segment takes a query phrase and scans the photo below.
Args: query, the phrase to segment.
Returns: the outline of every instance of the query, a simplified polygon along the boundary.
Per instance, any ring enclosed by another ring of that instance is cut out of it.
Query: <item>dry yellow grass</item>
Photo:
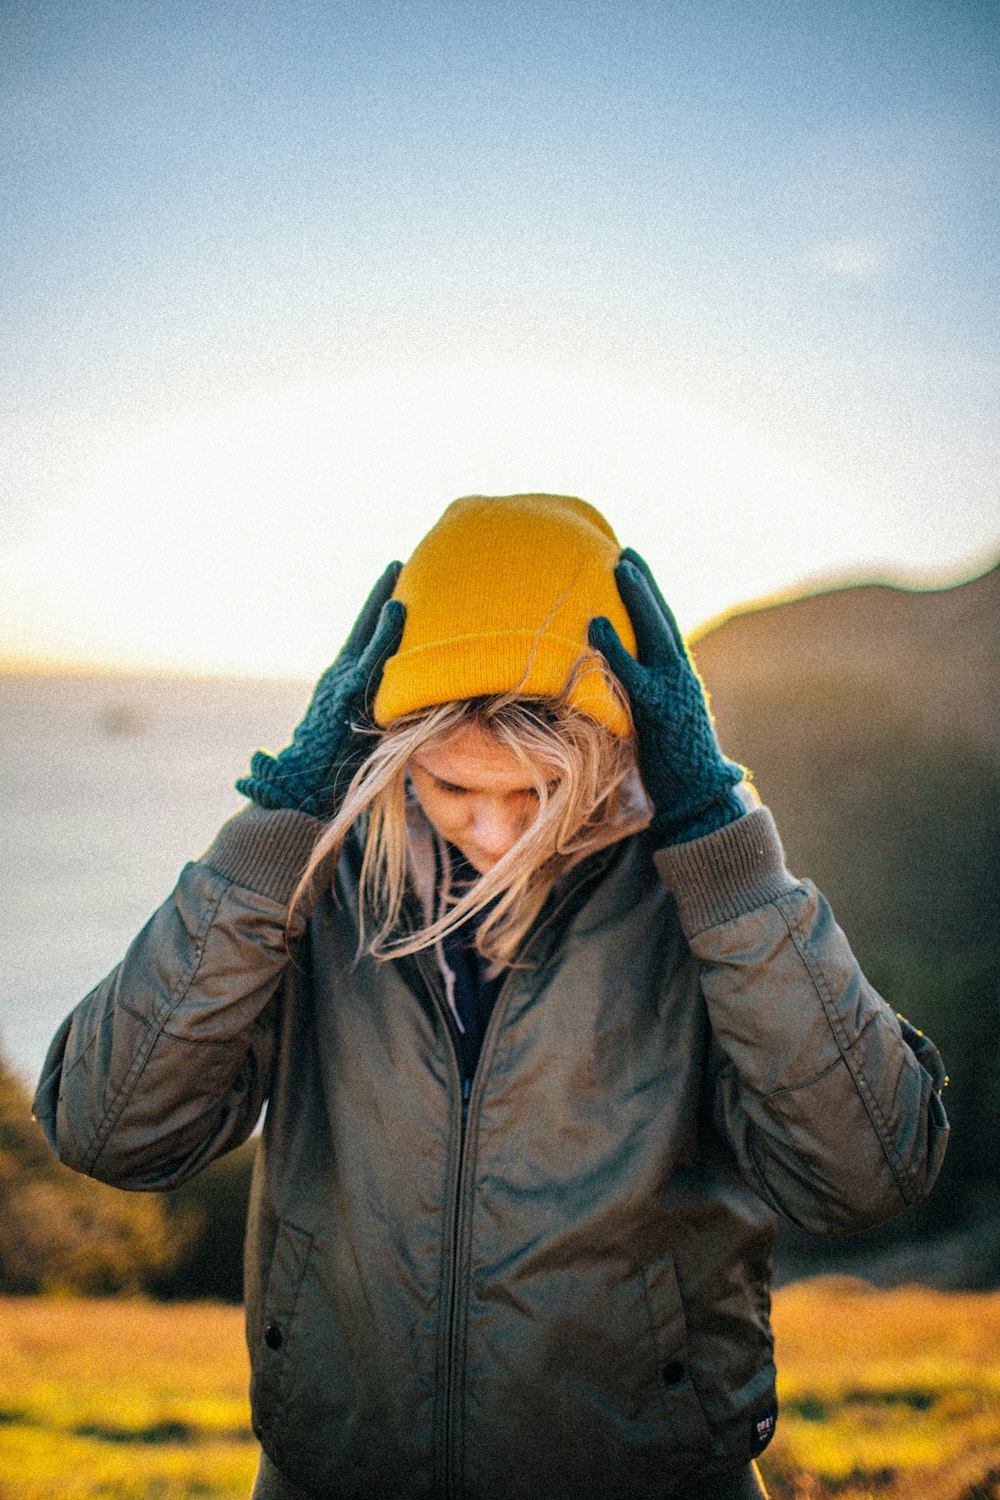
[[[830,1278],[791,1285],[776,1297],[774,1310],[781,1413],[776,1437],[761,1464],[774,1500],[805,1500],[834,1495],[846,1500],[1000,1500],[1000,1294],[945,1294],[914,1286],[881,1293],[858,1281]]]
[[[250,1432],[246,1393],[248,1372],[240,1309],[205,1304],[161,1305],[131,1301],[50,1301],[5,1298],[0,1309],[0,1498],[7,1500],[183,1500],[196,1496],[209,1500],[246,1500],[256,1465],[256,1445]]]
[[[246,1403],[247,1368],[240,1309],[197,1304],[167,1306],[129,1301],[61,1302],[9,1299],[0,1302],[0,1500],[247,1500],[257,1459]],[[782,1411],[777,1435],[762,1464],[774,1500],[1000,1500],[1000,1294],[941,1294],[914,1287],[883,1294],[851,1280],[800,1282],[777,1295],[775,1306]]]

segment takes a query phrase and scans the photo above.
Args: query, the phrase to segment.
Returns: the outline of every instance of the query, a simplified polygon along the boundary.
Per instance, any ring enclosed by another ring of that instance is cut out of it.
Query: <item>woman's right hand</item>
[[[358,716],[371,709],[386,661],[398,650],[405,618],[405,605],[390,597],[403,565],[393,561],[376,583],[336,660],[319,679],[304,718],[294,732],[291,744],[275,756],[259,749],[252,756],[250,774],[237,780],[236,789],[263,809],[292,808],[324,819],[334,816],[352,778],[371,744],[371,737],[355,729]]]

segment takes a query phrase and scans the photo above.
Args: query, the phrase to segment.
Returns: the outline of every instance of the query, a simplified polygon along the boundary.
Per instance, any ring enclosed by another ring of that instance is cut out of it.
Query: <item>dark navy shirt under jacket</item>
[[[458,1023],[455,1036],[463,1084],[472,1079],[480,1053],[483,1039],[504,975],[489,979],[487,975],[488,962],[476,950],[475,941],[478,930],[489,911],[489,907],[470,918],[443,940],[442,945],[446,963],[454,975],[453,1000]],[[479,875],[456,847],[449,846],[453,883],[459,887],[472,883]]]

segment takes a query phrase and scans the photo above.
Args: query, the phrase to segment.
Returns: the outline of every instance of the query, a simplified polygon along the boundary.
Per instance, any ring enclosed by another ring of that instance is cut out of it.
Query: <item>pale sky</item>
[[[980,0],[791,0],[728,4],[570,0],[214,0],[6,0],[0,8],[0,263],[4,336],[0,344],[0,653],[73,662],[313,675],[327,663],[384,562],[406,555],[452,497],[541,489],[580,495],[603,508],[621,538],[648,556],[685,629],[755,596],[852,573],[931,580],[979,570],[1000,552],[998,209],[1000,6]]]

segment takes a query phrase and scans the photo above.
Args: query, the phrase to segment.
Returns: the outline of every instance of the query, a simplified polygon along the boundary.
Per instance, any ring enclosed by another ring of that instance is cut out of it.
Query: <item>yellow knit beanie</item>
[[[445,702],[516,690],[527,696],[558,694],[576,663],[589,652],[588,625],[593,616],[607,615],[628,651],[635,655],[635,636],[612,574],[622,551],[611,527],[595,508],[576,498],[548,495],[518,495],[506,497],[468,497],[454,501],[416,548],[400,575],[393,595],[407,606],[406,622],[400,648],[387,662],[374,705],[375,722],[384,727],[402,715]],[[629,733],[628,718],[597,672],[583,672],[578,679],[571,699],[581,710],[619,734]]]

